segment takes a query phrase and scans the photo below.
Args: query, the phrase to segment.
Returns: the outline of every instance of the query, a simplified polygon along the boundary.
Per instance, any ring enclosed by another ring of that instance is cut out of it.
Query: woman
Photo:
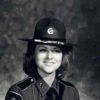
[[[55,18],[44,18],[37,22],[35,29],[34,36],[32,39],[20,39],[28,42],[28,47],[25,55],[23,68],[25,72],[28,76],[29,77],[15,84],[8,90],[5,100],[79,100],[79,97],[77,89],[71,83],[63,81],[62,79],[65,75],[67,69],[68,63],[68,56],[71,51],[72,53],[72,51],[74,44],[68,43],[66,43],[65,35],[66,33],[65,27],[61,21]],[[67,56],[67,59],[65,59],[65,56]]]

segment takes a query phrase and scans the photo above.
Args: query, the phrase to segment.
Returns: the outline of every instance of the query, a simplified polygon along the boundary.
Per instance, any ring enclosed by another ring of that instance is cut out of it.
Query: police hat
[[[65,48],[67,47],[67,49],[72,50],[72,46],[75,45],[71,43],[67,43],[66,40],[66,35],[65,37],[66,33],[66,29],[63,23],[59,20],[55,18],[47,17],[49,18],[44,18],[39,20],[36,25],[35,28],[35,30],[34,35],[32,39],[22,39],[20,40],[31,42],[34,44],[34,43],[37,44],[43,44],[54,45],[61,46]]]

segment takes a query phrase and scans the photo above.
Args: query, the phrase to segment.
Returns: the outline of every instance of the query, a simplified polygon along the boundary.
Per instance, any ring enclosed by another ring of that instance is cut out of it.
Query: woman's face
[[[39,44],[41,45],[36,45],[35,52],[35,61],[38,67],[37,67],[40,72],[41,70],[41,72],[49,74],[54,72],[60,67],[62,60],[63,54],[60,48],[56,46],[47,45]]]

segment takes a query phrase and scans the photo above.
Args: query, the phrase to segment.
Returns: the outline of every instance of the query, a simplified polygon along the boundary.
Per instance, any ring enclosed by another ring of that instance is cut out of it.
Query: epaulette
[[[61,80],[60,79],[60,83],[61,83],[67,86],[75,88],[75,87],[72,83]]]
[[[29,78],[26,78],[23,80],[15,84],[22,90],[26,88],[31,85],[31,84],[35,82],[33,78],[31,77],[27,77]]]

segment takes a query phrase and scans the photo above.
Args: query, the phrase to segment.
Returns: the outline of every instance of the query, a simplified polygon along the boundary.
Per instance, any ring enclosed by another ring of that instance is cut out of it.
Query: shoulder
[[[26,88],[31,85],[31,84],[35,82],[35,81],[32,77],[28,77],[12,85],[9,90],[14,90],[15,89],[22,90]]]
[[[28,87],[33,83],[34,83],[34,80],[30,77],[28,77],[16,83],[10,87],[6,95],[6,99],[4,100],[10,100],[8,98],[21,98],[17,100],[22,100],[22,91]],[[13,99],[11,99],[11,100],[12,100]]]
[[[64,92],[65,90],[67,94],[68,93],[70,97],[74,97],[76,99],[74,100],[79,100],[79,94],[78,90],[75,86],[75,85],[72,84],[72,83],[61,80],[60,81],[59,80],[60,84],[61,91],[63,88]]]
[[[16,88],[17,89],[22,90],[26,88],[32,84],[33,82],[34,84],[34,79],[30,77],[28,77],[12,85],[10,89],[11,90]]]
[[[77,90],[76,86],[74,85],[70,82],[64,81],[65,80],[60,80],[60,85],[68,89],[68,90],[72,90],[72,91],[76,92]]]
[[[31,85],[31,84],[35,82],[33,78],[32,77],[28,77],[24,79],[13,85],[13,86],[17,86],[18,87],[22,90],[26,88]]]
[[[58,81],[63,85],[67,87],[70,87],[75,88],[75,87],[72,83],[62,80]]]

